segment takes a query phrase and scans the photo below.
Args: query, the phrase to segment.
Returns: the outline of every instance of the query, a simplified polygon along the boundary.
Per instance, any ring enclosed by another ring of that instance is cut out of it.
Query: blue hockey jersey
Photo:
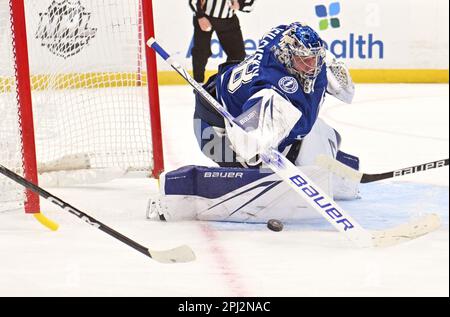
[[[326,66],[324,65],[314,84],[314,91],[309,94],[304,93],[301,82],[294,76],[288,72],[286,68],[275,56],[272,50],[279,42],[283,32],[290,26],[282,25],[273,29],[260,40],[258,48],[254,55],[249,56],[240,64],[221,68],[216,83],[217,95],[217,99],[225,105],[230,113],[236,118],[255,104],[248,100],[255,94],[263,89],[274,89],[288,100],[297,108],[301,111],[302,115],[300,119],[294,127],[289,135],[279,146],[279,150],[283,151],[285,147],[302,138],[310,132],[318,116],[320,105],[322,104],[327,86]]]

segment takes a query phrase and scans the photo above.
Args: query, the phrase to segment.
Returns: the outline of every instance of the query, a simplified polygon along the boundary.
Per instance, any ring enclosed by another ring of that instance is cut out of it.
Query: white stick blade
[[[441,222],[439,216],[436,214],[431,214],[424,216],[417,220],[406,224],[403,224],[393,228],[381,231],[377,231],[373,232],[373,243],[375,247],[385,247],[390,246],[406,241],[412,240],[419,237],[429,233],[435,230],[440,227]]]
[[[151,258],[161,263],[169,264],[172,263],[184,263],[193,261],[197,258],[194,253],[190,247],[186,245],[184,245],[173,249],[160,251],[148,250],[150,254]]]

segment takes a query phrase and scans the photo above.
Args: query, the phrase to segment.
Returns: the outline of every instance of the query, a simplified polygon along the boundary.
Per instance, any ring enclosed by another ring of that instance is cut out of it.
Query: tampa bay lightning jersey
[[[229,67],[220,68],[218,78],[216,83],[217,93],[217,97],[226,107],[233,116],[237,117],[254,105],[252,102],[248,102],[251,97],[262,89],[274,89],[288,100],[297,108],[301,111],[302,115],[300,119],[296,124],[289,135],[279,146],[279,150],[283,151],[285,147],[302,138],[310,132],[318,116],[320,105],[322,104],[327,85],[326,66],[324,65],[314,84],[314,91],[309,94],[304,93],[301,82],[287,70],[285,66],[275,57],[272,48],[279,43],[283,33],[289,27],[286,25],[282,25],[273,29],[260,40],[258,50],[252,55],[247,57],[242,63]]]

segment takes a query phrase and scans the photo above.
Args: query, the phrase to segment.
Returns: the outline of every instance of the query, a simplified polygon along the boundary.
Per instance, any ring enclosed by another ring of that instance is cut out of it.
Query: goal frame
[[[33,115],[33,103],[31,89],[31,80],[30,73],[25,10],[24,0],[9,0],[11,25],[12,42],[14,53],[14,64],[16,81],[19,121],[21,127],[22,157],[24,176],[28,181],[38,185],[38,176]],[[150,113],[150,119],[152,139],[152,154],[153,168],[151,172],[151,177],[158,178],[164,169],[164,165],[161,124],[157,70],[156,53],[146,45],[142,45],[141,48],[145,49],[148,93]],[[153,8],[152,0],[139,0],[140,15],[139,28],[143,28],[144,39],[136,39],[145,43],[145,40],[155,35],[154,27]],[[40,207],[39,196],[27,189],[25,199],[24,208],[26,213],[36,215],[40,214]],[[41,220],[46,226],[51,227],[46,221],[41,214]]]

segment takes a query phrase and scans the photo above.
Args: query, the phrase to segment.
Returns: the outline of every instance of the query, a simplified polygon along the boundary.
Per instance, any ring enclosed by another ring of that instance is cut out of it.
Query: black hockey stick
[[[176,263],[189,262],[195,260],[195,256],[192,250],[188,246],[184,245],[173,249],[158,251],[151,250],[143,246],[118,232],[83,212],[60,199],[32,183],[0,164],[0,173],[23,186],[56,205],[81,219],[90,225],[100,230],[122,242],[149,257],[161,263]]]
[[[330,157],[324,156],[319,156],[316,160],[316,164],[320,166],[324,167],[333,172],[337,174],[354,180],[360,183],[369,183],[377,181],[406,175],[438,168],[444,167],[449,165],[449,158],[426,163],[387,172],[376,174],[371,174],[363,173],[353,169],[342,163]]]

